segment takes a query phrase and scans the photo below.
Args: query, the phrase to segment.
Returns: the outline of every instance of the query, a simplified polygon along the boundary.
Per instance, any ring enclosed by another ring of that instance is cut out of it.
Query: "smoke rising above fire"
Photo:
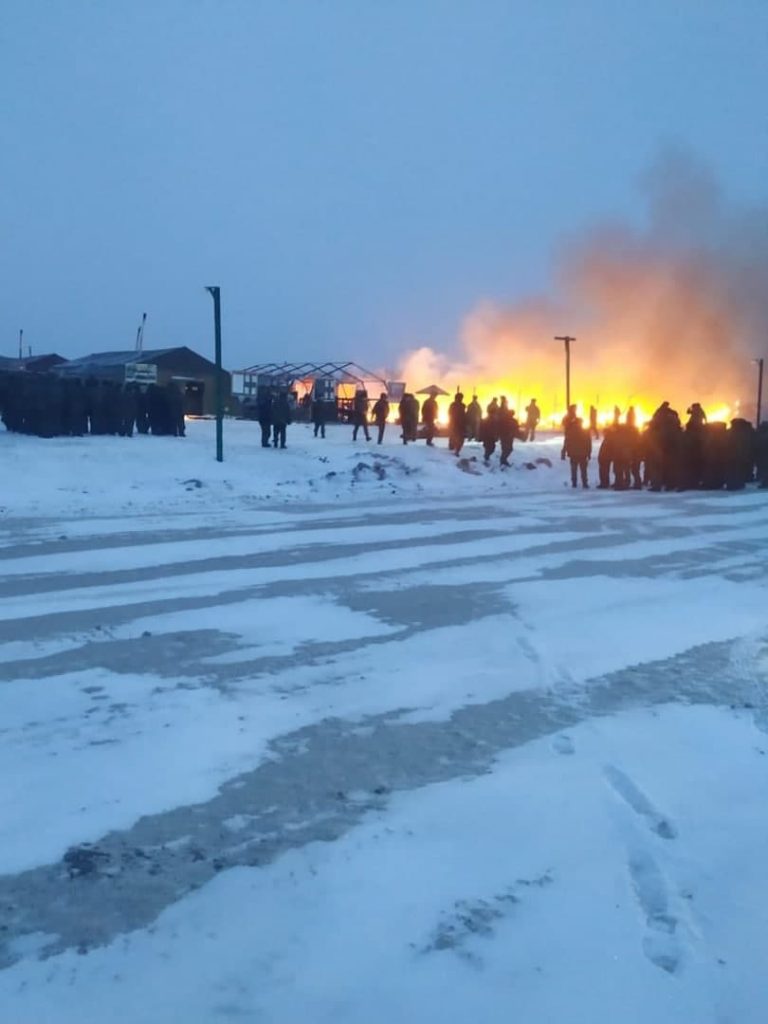
[[[755,391],[754,358],[764,354],[768,337],[768,209],[744,207],[728,200],[710,172],[686,155],[668,154],[657,162],[642,184],[647,207],[643,226],[606,222],[563,245],[557,258],[552,293],[507,305],[483,301],[464,320],[454,354],[425,347],[407,353],[399,370],[410,387],[441,382],[448,390],[460,385],[467,395],[507,394],[514,403],[536,396],[546,416],[560,414],[565,407],[564,348],[552,336],[568,333],[578,337],[573,347],[571,400],[604,409],[633,404],[647,409],[667,398],[682,411],[694,400],[720,415],[752,414]]]

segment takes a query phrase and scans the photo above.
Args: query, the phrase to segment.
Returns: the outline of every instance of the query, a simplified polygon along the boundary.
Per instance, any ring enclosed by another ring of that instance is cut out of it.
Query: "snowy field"
[[[4,1024],[186,1024],[239,1021],[273,1024],[508,1024],[764,1024],[768,1017],[768,756],[767,492],[662,494],[571,491],[555,438],[517,447],[510,470],[483,467],[477,445],[459,463],[442,447],[402,446],[392,426],[384,445],[352,441],[349,428],[329,428],[326,442],[301,425],[289,428],[287,451],[261,450],[257,424],[227,423],[224,464],[214,462],[213,423],[192,422],[186,439],[140,437],[41,440],[1,433],[0,568],[0,1021]]]

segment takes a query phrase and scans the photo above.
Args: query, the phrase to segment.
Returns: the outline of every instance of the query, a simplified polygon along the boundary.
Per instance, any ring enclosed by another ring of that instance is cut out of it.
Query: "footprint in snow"
[[[572,738],[565,734],[559,734],[554,737],[552,743],[552,747],[558,754],[567,755],[572,755],[575,751],[575,747]]]

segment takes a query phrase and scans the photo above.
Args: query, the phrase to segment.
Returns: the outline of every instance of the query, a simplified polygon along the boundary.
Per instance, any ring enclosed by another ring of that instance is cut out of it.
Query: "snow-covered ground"
[[[458,462],[443,447],[401,446],[392,427],[383,446],[352,441],[349,428],[331,428],[325,441],[294,425],[285,451],[261,450],[257,424],[227,423],[224,464],[214,462],[213,423],[191,422],[188,438],[35,439],[0,433],[5,485],[0,507],[0,1020],[15,1024],[217,1022],[445,1022],[762,1024],[767,1019],[768,819],[768,624],[766,617],[767,492],[660,494],[571,491],[556,438],[517,447],[510,470],[483,467],[476,445]]]

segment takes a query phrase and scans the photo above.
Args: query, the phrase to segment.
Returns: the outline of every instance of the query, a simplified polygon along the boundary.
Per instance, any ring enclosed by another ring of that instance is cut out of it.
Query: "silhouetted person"
[[[597,456],[599,480],[598,489],[608,489],[611,485],[611,471],[617,451],[617,429],[614,425],[610,425],[603,431],[603,438]]]
[[[168,407],[169,428],[168,432],[174,436],[179,437],[185,437],[184,397],[175,381],[170,381],[166,387]]]
[[[132,437],[137,417],[138,408],[137,389],[136,385],[130,383],[123,386],[120,393],[120,436],[127,437]]]
[[[499,441],[500,445],[500,465],[509,467],[509,457],[512,452],[515,439],[526,437],[525,433],[521,431],[514,410],[509,410],[506,398],[502,398],[497,419]]]
[[[592,442],[590,432],[582,426],[582,420],[578,417],[574,417],[568,424],[566,428],[564,450],[570,462],[570,466],[572,487],[577,487],[577,478],[580,474],[583,489],[588,487],[587,465],[591,455]]]
[[[430,395],[423,403],[421,412],[422,420],[425,430],[426,442],[428,446],[433,446],[434,439],[436,432],[436,426],[438,415],[438,405],[434,395]]]
[[[264,388],[259,391],[257,403],[257,417],[261,431],[261,447],[269,448],[272,430],[272,412],[274,400],[274,396],[270,390]]]
[[[541,418],[541,414],[535,398],[532,398],[526,409],[525,437],[527,441],[535,441],[535,433]]]
[[[762,421],[755,435],[755,453],[756,477],[760,488],[768,488],[768,421]]]
[[[493,411],[493,415],[488,415],[482,420],[480,428],[480,440],[483,446],[484,454],[484,461],[487,466],[493,454],[498,440],[498,405]]]
[[[137,409],[136,428],[138,433],[144,435],[148,434],[150,427],[149,402],[148,389],[139,387],[137,394]]]
[[[629,406],[626,415],[625,420],[625,424],[631,428],[635,428],[637,424],[637,420],[636,413],[634,406]]]
[[[736,418],[731,421],[730,428],[727,433],[726,458],[726,489],[731,490],[741,490],[753,479],[755,459],[755,432],[751,422],[742,418]]]
[[[382,445],[388,416],[390,411],[390,407],[386,393],[381,393],[380,397],[374,405],[372,411],[374,421],[377,427],[378,434],[377,437],[377,443]]]
[[[401,428],[401,436],[404,444],[417,439],[419,414],[420,409],[419,402],[412,393],[405,392],[399,406],[399,412]]]
[[[466,432],[468,440],[480,440],[480,427],[482,420],[482,409],[475,394],[466,409]]]
[[[707,421],[706,414],[699,402],[695,402],[687,409],[688,419],[686,426],[686,430],[695,430],[703,428]]]
[[[275,448],[279,447],[284,450],[286,446],[287,427],[291,422],[291,409],[287,394],[283,390],[275,396],[272,407],[272,418],[273,444]]]
[[[570,404],[568,408],[567,412],[562,421],[563,437],[563,445],[561,451],[561,459],[565,461],[566,455],[566,446],[565,442],[566,436],[569,426],[577,421],[581,422],[577,415],[577,408],[576,404]]]
[[[312,398],[311,405],[311,420],[314,426],[314,437],[320,436],[325,439],[325,428],[327,417],[326,403],[318,399],[316,395]]]
[[[364,432],[366,440],[370,441],[370,436],[368,428],[368,414],[369,402],[367,392],[363,389],[356,391],[353,402],[352,421],[354,426],[353,433],[353,441],[357,440],[358,431],[362,428]]]
[[[454,399],[449,408],[449,450],[459,456],[464,443],[466,428],[466,409],[464,403],[464,397],[462,393],[457,391]]]

